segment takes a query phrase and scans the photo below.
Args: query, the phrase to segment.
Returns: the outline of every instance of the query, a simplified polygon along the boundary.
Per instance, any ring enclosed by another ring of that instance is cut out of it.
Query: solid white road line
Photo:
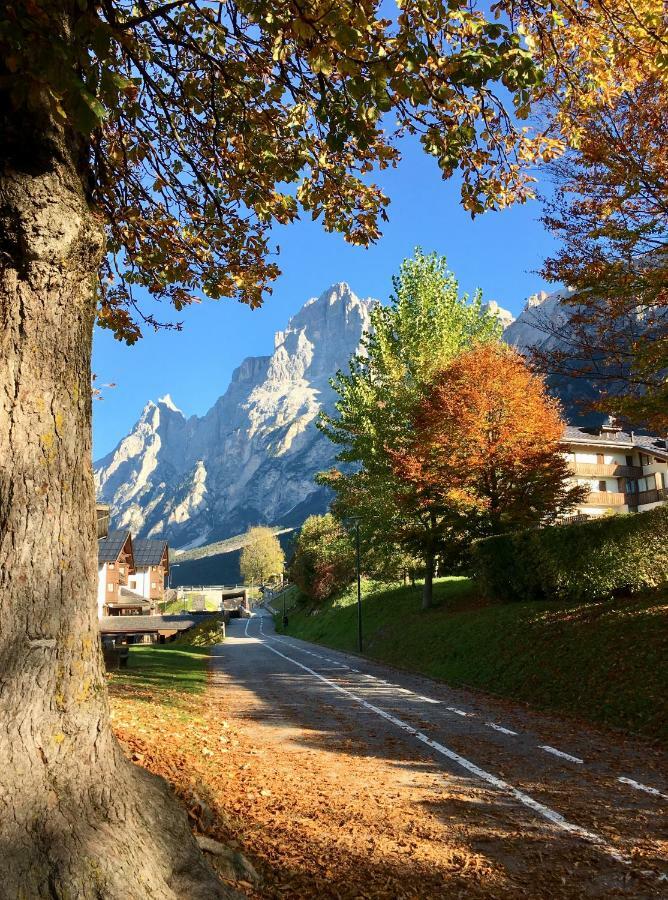
[[[504,734],[513,736],[517,736],[518,733],[512,730],[496,724],[488,721],[485,725],[499,732]]]
[[[402,720],[365,700],[294,659],[282,653],[265,640],[262,645],[271,652],[302,669],[334,690],[346,696],[363,707],[390,722],[398,728],[409,734],[493,787],[510,794],[523,805],[535,812],[560,829],[596,845],[617,861],[624,863],[630,862],[625,856],[607,843],[603,837],[568,821],[562,815],[534,799],[530,796],[486,771],[442,744],[431,739]]]
[[[447,710],[461,716],[466,717],[468,714],[464,711],[457,708],[451,707],[446,707]]]
[[[585,760],[571,755],[548,745],[540,745],[540,749],[541,749],[551,754],[556,756],[578,764],[583,764]]]
[[[667,800],[668,800],[668,796],[657,789],[643,784],[632,779],[623,776],[616,779],[622,783],[628,785],[636,789],[661,798]]]

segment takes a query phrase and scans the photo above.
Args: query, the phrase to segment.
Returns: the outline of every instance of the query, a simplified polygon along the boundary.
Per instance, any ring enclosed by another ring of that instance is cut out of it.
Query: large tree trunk
[[[433,585],[435,562],[435,554],[431,548],[425,552],[425,568],[423,589],[422,598],[422,609],[427,610],[432,607],[433,599]]]
[[[88,207],[81,177],[81,147],[45,111],[17,114],[0,93],[0,895],[10,898],[174,898],[231,896],[207,866],[192,837],[185,815],[163,782],[126,761],[111,732],[96,617],[96,529],[91,457],[91,354],[95,274],[104,248],[101,224]]]

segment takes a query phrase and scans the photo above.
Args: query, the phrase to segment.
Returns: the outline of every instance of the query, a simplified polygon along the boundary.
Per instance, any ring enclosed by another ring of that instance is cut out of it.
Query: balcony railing
[[[655,489],[626,494],[626,502],[631,506],[640,506],[660,502],[668,501],[668,489],[662,488],[660,489]]]
[[[591,506],[621,506],[627,503],[627,495],[621,492],[597,491],[591,491],[584,502]]]
[[[576,475],[602,477],[618,477],[637,478],[642,477],[643,472],[642,467],[636,466],[628,466],[615,463],[607,464],[576,462],[571,464]]]

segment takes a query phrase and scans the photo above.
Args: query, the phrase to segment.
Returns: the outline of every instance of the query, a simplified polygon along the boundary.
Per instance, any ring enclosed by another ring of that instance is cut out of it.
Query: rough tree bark
[[[215,877],[192,838],[185,815],[165,783],[126,761],[110,729],[96,618],[96,530],[91,458],[91,355],[95,274],[103,249],[103,230],[87,204],[79,142],[43,111],[16,115],[0,92],[0,895],[15,898],[214,898],[234,896]]]
[[[435,555],[433,549],[429,548],[425,553],[425,568],[422,598],[422,610],[427,610],[431,608],[433,603],[433,585],[435,561]]]

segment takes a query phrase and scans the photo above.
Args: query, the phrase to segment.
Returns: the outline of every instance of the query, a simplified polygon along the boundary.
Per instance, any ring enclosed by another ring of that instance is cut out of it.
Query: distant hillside
[[[208,557],[225,554],[243,548],[247,541],[248,532],[243,533],[229,538],[189,550],[177,550],[173,551],[172,556],[173,562],[180,564],[187,561],[202,559]],[[295,528],[288,528],[280,526],[276,526],[271,529],[274,534],[279,536],[285,533],[293,531]]]
[[[210,545],[206,548],[200,548],[196,551],[187,551],[182,555],[176,554],[172,556],[171,587],[210,585],[232,585],[241,583],[239,564],[241,549],[239,542],[241,535],[233,538]],[[295,529],[284,529],[276,532],[287,559],[290,553]],[[196,558],[191,558],[191,554],[205,550],[211,550],[222,545],[235,543],[236,546],[223,551],[211,552]]]

